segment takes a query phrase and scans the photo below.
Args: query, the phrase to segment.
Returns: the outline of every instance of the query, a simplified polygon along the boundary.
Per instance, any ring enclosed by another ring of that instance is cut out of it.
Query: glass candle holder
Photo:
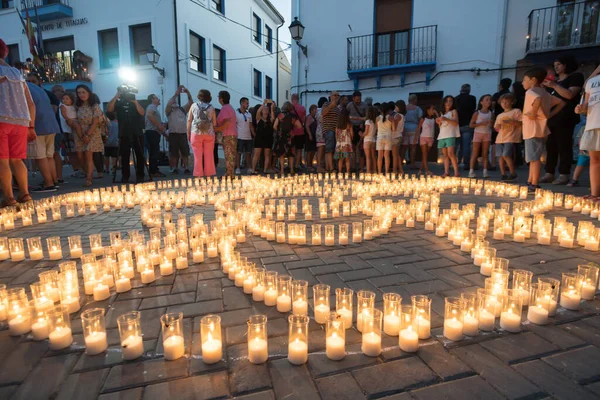
[[[292,277],[288,275],[280,275],[278,279],[278,296],[276,301],[277,303],[277,311],[283,313],[291,311],[292,307],[291,287],[292,285]]]
[[[68,271],[60,273],[59,277],[60,299],[60,304],[68,308],[69,315],[79,311],[80,307],[80,301],[78,283],[77,277],[76,273],[72,273]]]
[[[121,232],[110,232],[109,236],[110,240],[111,247],[113,247],[117,253],[121,251],[123,247]],[[158,238],[153,237],[151,231],[150,239],[152,240],[156,240],[156,239],[160,240],[160,229],[158,229]]]
[[[38,207],[36,211],[37,219],[38,223],[46,223],[47,221],[47,214],[46,210],[42,207]],[[83,214],[80,211],[80,215],[82,215],[86,213],[84,211]],[[84,205],[84,209],[85,211],[85,207]]]
[[[308,331],[309,317],[305,315],[288,315],[289,326],[288,347],[288,359],[291,364],[296,365],[300,365],[305,364],[308,360]]]
[[[400,307],[400,321],[399,344],[400,349],[404,352],[412,353],[418,351],[419,344],[418,323],[415,315],[416,309],[411,305],[405,305]]]
[[[346,353],[345,348],[345,332],[344,321],[340,316],[335,313],[330,313],[326,320],[326,355],[328,359],[335,361],[342,360],[345,356]]]
[[[149,284],[155,281],[156,279],[155,270],[154,266],[149,263],[147,263],[144,267],[140,274],[141,278],[141,282],[144,284]]]
[[[48,309],[37,309],[35,306],[35,299],[30,302],[31,321],[32,321],[31,329],[31,333],[34,341],[38,341],[47,339],[49,334],[49,328],[48,319],[47,315]],[[53,306],[51,309],[55,308]]]
[[[247,258],[240,255],[236,259],[236,265],[234,278],[233,280],[236,287],[243,287],[243,282],[247,274],[248,263],[247,262]]]
[[[285,243],[286,237],[286,233],[285,229],[286,225],[285,222],[277,222],[275,227],[276,235],[276,242],[279,243]]]
[[[528,321],[537,325],[545,325],[548,323],[549,313],[552,297],[551,289],[550,285],[546,283],[537,282],[531,284],[531,294],[527,314]]]
[[[247,323],[248,327],[248,359],[251,364],[262,364],[268,360],[267,321],[267,316],[263,315],[251,315]]]
[[[263,267],[257,267],[254,272],[255,280],[255,285],[252,290],[252,297],[254,302],[260,302],[264,301],[265,285],[265,276],[266,272]]]
[[[314,313],[315,321],[319,324],[325,324],[330,313],[330,286],[325,284],[318,284],[313,286],[313,291]]]
[[[117,323],[119,331],[121,350],[123,360],[133,360],[142,356],[144,352],[144,348],[142,336],[141,321],[140,311],[131,311],[117,317]]]
[[[265,287],[264,296],[264,302],[266,306],[276,306],[277,303],[278,291],[277,287],[278,283],[278,273],[275,271],[266,271],[264,277],[264,289]]]
[[[445,314],[443,332],[443,336],[449,340],[455,342],[463,340],[464,336],[463,329],[464,329],[463,318],[463,303],[460,297],[445,297]]]
[[[362,336],[361,350],[366,356],[375,357],[380,355],[382,350],[381,341],[382,320],[383,316],[382,311],[374,308],[363,311]]]
[[[55,237],[51,237],[47,238],[47,243],[49,259],[52,260],[58,260],[62,259],[62,250],[60,241],[60,237],[56,236]]]
[[[28,333],[31,329],[32,321],[30,304],[23,288],[11,288],[6,291],[6,303],[9,332],[11,336],[19,336]]]
[[[521,331],[522,301],[521,293],[511,289],[502,295],[503,306],[500,318],[500,327],[509,332],[516,333]]]
[[[431,300],[428,296],[424,295],[412,295],[411,298],[411,303],[414,310],[414,316],[416,323],[418,335],[420,340],[424,340],[430,338],[431,334]]]
[[[91,248],[92,253],[96,255],[97,256],[103,255],[104,249],[103,251],[102,236],[101,234],[91,234],[93,235],[89,235],[90,248]]]
[[[10,257],[9,242],[7,237],[0,237],[0,261],[6,260]]]
[[[248,294],[251,295],[254,287],[256,284],[256,274],[255,272],[256,270],[254,266],[248,266],[246,270],[245,279],[244,277],[243,286],[243,290],[244,294]]]
[[[373,236],[373,221],[371,220],[364,220],[363,225],[363,231],[364,239],[367,240],[372,240]]]
[[[222,339],[221,320],[220,316],[214,315],[207,315],[201,319],[200,324],[202,355],[203,362],[206,364],[214,364],[219,362],[223,358],[222,349]]]
[[[394,293],[384,293],[383,296],[384,304],[384,308],[383,327],[384,333],[390,336],[398,336],[400,331],[400,318],[402,297],[398,294]]]
[[[300,245],[306,245],[307,241],[306,240],[306,225],[302,224],[297,224],[296,227],[296,235],[297,235],[296,239],[296,243]]]
[[[599,267],[595,265],[590,263],[585,265],[578,265],[577,279],[581,288],[581,298],[584,300],[593,300],[594,298],[598,282],[599,271]]]
[[[9,238],[8,241],[10,252],[11,261],[16,262],[25,260],[24,243],[23,238]]]
[[[39,274],[40,284],[44,285],[46,294],[49,299],[54,303],[60,301],[60,296],[58,276],[58,271],[52,270],[48,270],[50,271],[45,271]]]
[[[362,230],[363,226],[361,222],[353,222],[352,225],[352,235],[353,243],[361,243],[362,241]]]
[[[496,268],[493,268],[492,273],[490,279],[492,285],[492,289],[498,291],[504,291],[508,289],[508,285],[509,279],[510,274],[508,270]],[[496,261],[499,258],[494,259],[494,265],[496,265]]]
[[[86,346],[85,353],[90,356],[102,353],[107,349],[108,345],[106,331],[106,326],[105,322],[104,309],[98,308],[91,308],[93,309],[88,309],[81,313],[81,319],[85,344]]]
[[[562,279],[560,297],[560,305],[564,308],[570,310],[578,310],[579,308],[581,297],[581,282],[578,278],[577,274],[573,273],[562,273]]]
[[[210,235],[207,239],[207,254],[208,258],[215,258],[218,256],[217,241],[215,237],[211,236]]]
[[[530,297],[530,290],[533,274],[531,271],[517,269],[513,271],[513,277],[512,288],[515,292],[521,296],[523,306],[528,306]]]
[[[292,308],[292,313],[295,315],[308,315],[308,282],[304,280],[291,281]]]
[[[348,224],[340,224],[339,226],[338,241],[340,245],[346,245],[349,243],[348,232]]]
[[[32,260],[41,260],[43,257],[43,251],[40,237],[33,237],[27,239],[27,244],[29,255],[29,259]]]
[[[187,269],[189,265],[188,262],[188,248],[187,244],[183,243],[182,243],[177,246],[176,268],[178,270],[180,270]]]
[[[63,305],[58,305],[47,312],[49,327],[49,346],[51,350],[60,350],[70,346],[72,344],[73,340],[68,308]]]
[[[481,275],[486,276],[490,276],[494,265],[494,261],[496,258],[497,249],[488,247],[483,250],[483,255],[480,261],[480,271]],[[477,254],[475,258],[477,259]]]
[[[336,313],[344,322],[345,329],[350,329],[353,324],[353,297],[354,293],[352,289],[346,288],[336,288]]]
[[[361,290],[357,292],[357,328],[359,332],[363,332],[363,318],[365,313],[370,309],[374,308],[375,304],[375,299],[376,295],[373,291]]]
[[[160,319],[161,320],[164,354],[165,361],[175,360],[180,358],[184,355],[185,351],[183,329],[183,313],[169,313],[162,315]]]
[[[328,246],[333,246],[335,243],[335,226],[333,225],[325,225],[325,245]]]
[[[76,259],[81,257],[83,253],[81,241],[81,236],[77,235],[75,236],[71,236],[68,238],[70,253],[70,257]]]
[[[297,244],[298,239],[297,230],[297,225],[295,224],[291,224],[291,223],[287,225],[288,227],[288,243],[291,244]]]
[[[478,309],[479,329],[482,331],[494,331],[495,319],[500,316],[502,309],[502,301],[501,296],[491,293],[491,291],[483,288],[477,288],[478,304]]]
[[[40,282],[36,282],[30,285],[30,287],[33,301],[35,305],[36,309],[45,311],[50,309],[54,307],[54,303],[46,293],[46,286]]]
[[[473,235],[471,230],[465,230],[463,232],[461,244],[461,251],[464,252],[470,253],[472,249],[473,245]]]
[[[322,236],[321,229],[321,225],[319,224],[313,224],[312,227],[312,245],[321,245],[321,234]]]
[[[478,298],[477,293],[462,293],[460,297],[463,303],[463,334],[467,336],[472,337],[477,336],[479,332],[479,313]]]
[[[8,305],[7,300],[7,292],[6,285],[4,284],[0,284],[0,321],[4,321],[7,320],[7,309]]]

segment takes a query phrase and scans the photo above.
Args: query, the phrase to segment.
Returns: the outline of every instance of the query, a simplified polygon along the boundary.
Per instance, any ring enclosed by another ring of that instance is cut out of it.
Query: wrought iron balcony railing
[[[69,0],[21,0],[19,5],[22,16],[25,17],[25,11],[27,10],[34,22],[38,17],[41,22],[73,17],[73,10],[69,3]],[[36,9],[38,14],[36,17]]]
[[[69,81],[89,81],[88,64],[89,57],[88,57],[77,51],[67,51],[51,54],[46,54],[41,58],[44,65],[44,80],[51,83],[57,83]]]

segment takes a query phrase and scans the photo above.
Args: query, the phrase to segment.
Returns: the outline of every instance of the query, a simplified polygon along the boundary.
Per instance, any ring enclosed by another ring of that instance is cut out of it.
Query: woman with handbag
[[[215,146],[215,136],[216,116],[214,107],[209,103],[212,99],[210,91],[203,89],[198,92],[199,103],[195,103],[191,106],[187,121],[187,129],[188,139],[191,144],[194,155],[194,166],[193,175],[197,177],[204,176],[212,176],[216,174],[213,151]]]

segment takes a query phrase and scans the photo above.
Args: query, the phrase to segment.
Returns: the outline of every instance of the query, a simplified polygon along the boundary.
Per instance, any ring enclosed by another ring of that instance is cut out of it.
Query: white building
[[[406,99],[410,93],[418,93],[420,105],[431,103],[437,104],[445,94],[457,95],[462,84],[470,82],[474,96],[497,92],[498,81],[504,77],[520,80],[526,68],[534,64],[550,65],[557,56],[573,53],[583,65],[584,72],[589,72],[600,61],[600,44],[599,1],[568,2],[559,0],[352,0],[292,0],[292,17],[297,17],[306,29],[300,43],[307,48],[307,57],[298,46],[294,46],[293,56],[292,91],[302,94],[302,101],[305,105],[316,103],[319,97],[327,95],[332,89],[347,95],[358,89],[363,95],[372,97],[375,102]]]
[[[290,100],[291,93],[292,75],[292,67],[289,60],[287,56],[279,45],[279,79],[278,96],[279,104]]]
[[[220,90],[230,91],[232,105],[237,106],[240,97],[247,97],[254,104],[277,95],[279,63],[277,49],[279,29],[285,20],[268,0],[178,0],[160,1],[138,0],[32,0],[36,2],[42,34],[47,69],[50,80],[45,87],[60,83],[70,91],[79,83],[89,84],[104,104],[111,100],[120,84],[133,82],[139,89],[138,99],[145,100],[149,94],[154,93],[161,97],[164,106],[179,84],[185,85],[195,98],[200,89],[211,90],[214,105],[218,108],[217,95]],[[9,62],[22,61],[31,56],[17,8],[25,15],[25,7],[20,1],[2,0],[0,12],[0,37],[10,46]],[[148,62],[147,51],[152,45],[161,56],[156,68],[164,69],[164,77]],[[82,58],[79,52],[91,58],[86,65],[78,63]],[[32,22],[36,23],[35,9],[29,8]],[[129,74],[121,74],[123,67],[129,67]],[[33,4],[31,0],[23,4]]]

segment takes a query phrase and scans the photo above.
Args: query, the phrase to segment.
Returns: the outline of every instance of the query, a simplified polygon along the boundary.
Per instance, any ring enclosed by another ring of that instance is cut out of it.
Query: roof
[[[257,0],[260,2],[264,3],[275,15],[279,20],[282,25],[285,21],[284,17],[280,14],[276,7],[268,0]]]

